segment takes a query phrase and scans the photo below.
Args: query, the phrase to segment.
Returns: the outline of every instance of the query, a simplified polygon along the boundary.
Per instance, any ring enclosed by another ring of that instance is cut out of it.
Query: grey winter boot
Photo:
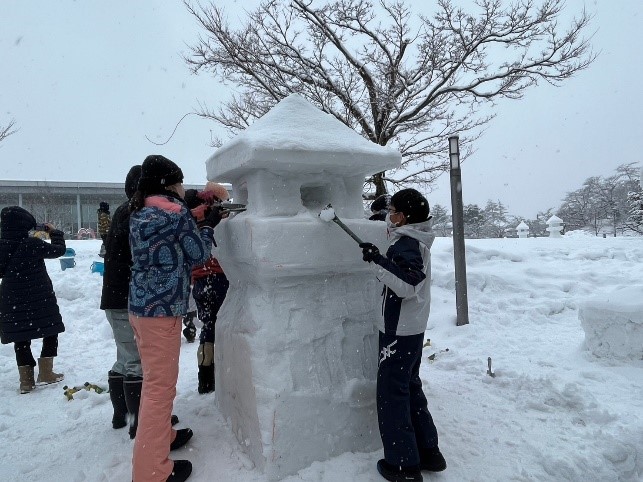
[[[47,357],[43,358],[38,358],[38,363],[39,371],[37,379],[37,384],[49,384],[56,383],[64,379],[64,374],[58,373],[53,372],[53,363],[54,357]]]
[[[127,422],[126,418],[128,412],[124,394],[124,375],[110,370],[108,373],[108,380],[110,399],[113,406],[113,410],[112,425],[115,430],[127,426]]]
[[[20,393],[25,394],[31,392],[35,388],[34,373],[34,367],[28,365],[26,366],[20,366],[18,367],[20,378]]]

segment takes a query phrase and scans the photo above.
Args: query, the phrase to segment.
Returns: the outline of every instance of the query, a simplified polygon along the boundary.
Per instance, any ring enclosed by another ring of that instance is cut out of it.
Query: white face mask
[[[390,219],[390,213],[387,212],[385,219],[385,220],[387,227],[392,228],[397,227]]]

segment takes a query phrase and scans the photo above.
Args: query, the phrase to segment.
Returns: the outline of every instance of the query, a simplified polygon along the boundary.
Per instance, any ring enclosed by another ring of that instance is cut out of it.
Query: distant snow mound
[[[582,230],[571,230],[573,231],[569,231],[565,232],[564,236],[567,238],[580,238],[595,237],[595,235],[588,231]]]
[[[585,333],[585,340],[587,348],[596,356],[602,358],[611,358],[625,360],[643,360],[643,285],[636,285],[597,295],[581,303],[578,316]]]

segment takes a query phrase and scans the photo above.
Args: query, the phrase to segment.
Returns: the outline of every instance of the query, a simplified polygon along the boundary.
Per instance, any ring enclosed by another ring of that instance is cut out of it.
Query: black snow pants
[[[408,336],[394,336],[379,332],[379,362],[377,382],[377,406],[379,426],[386,462],[395,466],[411,466],[420,464],[419,450],[438,446],[438,436],[436,428],[427,406],[427,401],[422,389],[422,384],[419,374],[424,334]]]

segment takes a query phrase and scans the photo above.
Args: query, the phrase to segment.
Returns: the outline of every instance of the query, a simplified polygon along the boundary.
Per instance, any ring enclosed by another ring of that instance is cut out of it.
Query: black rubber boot
[[[142,377],[127,376],[124,380],[123,384],[126,406],[131,418],[129,431],[130,439],[134,439],[136,435],[138,423],[138,418],[142,386],[143,381]],[[179,423],[179,419],[174,413],[171,417],[171,425],[173,426]]]
[[[215,366],[213,362],[211,365],[206,366],[198,365],[198,394],[204,394],[212,392],[215,390]]]
[[[112,427],[116,429],[124,428],[127,424],[127,415],[128,411],[124,393],[124,375],[113,371],[108,371],[108,379],[109,393],[113,408]]]
[[[123,383],[126,406],[131,418],[129,431],[130,439],[134,439],[136,434],[138,423],[138,416],[140,404],[141,392],[143,381],[142,377],[126,376]]]

